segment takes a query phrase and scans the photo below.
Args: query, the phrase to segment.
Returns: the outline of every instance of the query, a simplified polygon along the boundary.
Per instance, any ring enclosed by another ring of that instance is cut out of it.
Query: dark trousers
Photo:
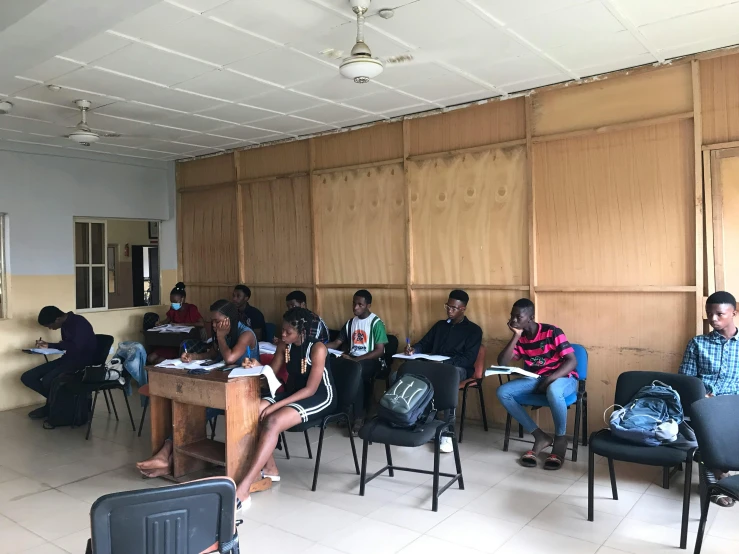
[[[67,373],[72,373],[78,369],[77,364],[71,364],[62,358],[48,362],[27,371],[21,375],[21,381],[27,387],[35,391],[46,398],[48,398],[52,383],[58,376]]]
[[[354,400],[354,417],[365,417],[371,408],[373,391],[372,384],[373,377],[381,370],[382,365],[380,359],[373,359],[369,360],[361,360],[358,362],[362,368],[362,382],[360,387]]]

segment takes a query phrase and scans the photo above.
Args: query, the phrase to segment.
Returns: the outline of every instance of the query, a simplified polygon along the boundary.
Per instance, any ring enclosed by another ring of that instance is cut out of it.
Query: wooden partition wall
[[[443,304],[451,288],[465,288],[471,296],[467,315],[482,327],[490,364],[510,336],[506,323],[512,302],[526,296],[536,303],[538,320],[562,326],[571,341],[585,345],[590,357],[588,387],[592,425],[599,426],[604,408],[612,404],[617,375],[629,369],[676,371],[688,339],[703,329],[703,303],[712,281],[704,285],[704,250],[704,230],[701,150],[739,145],[739,78],[739,56],[683,60],[670,66],[625,72],[585,84],[545,88],[529,95],[401,121],[178,164],[181,277],[189,285],[190,299],[203,307],[228,293],[235,282],[246,282],[253,290],[253,301],[271,321],[279,321],[287,291],[303,289],[312,307],[335,329],[350,315],[352,291],[367,287],[374,295],[373,309],[401,341],[418,339],[436,320],[445,317]],[[493,396],[497,380],[486,380],[489,416],[500,423],[505,415]]]

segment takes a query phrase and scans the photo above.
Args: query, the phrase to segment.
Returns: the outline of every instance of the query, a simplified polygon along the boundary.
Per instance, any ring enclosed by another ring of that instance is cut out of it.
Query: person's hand
[[[413,355],[415,352],[415,350],[408,344],[407,344],[404,351],[405,355]]]
[[[539,394],[545,394],[549,386],[554,380],[550,377],[542,377],[538,379],[537,384],[535,388],[534,393]]]
[[[509,329],[513,334],[515,336],[520,338],[523,332],[523,329],[515,327],[512,325],[510,319],[507,325]]]
[[[219,338],[225,338],[228,334],[230,330],[230,319],[226,319],[221,321],[216,322],[216,333]]]
[[[350,360],[354,360],[354,359],[350,354],[346,353],[342,353],[341,356],[341,358]]]
[[[279,337],[273,337],[272,342],[272,344],[277,345],[278,345],[280,341]]]
[[[262,365],[258,360],[251,358],[245,358],[242,363],[243,368],[250,368],[257,367],[261,365]]]
[[[260,417],[260,422],[263,422],[265,419],[267,417],[272,413],[274,412],[274,405],[270,405],[261,412]]]
[[[36,348],[48,348],[48,344],[47,342],[40,339],[36,341]]]
[[[190,353],[184,352],[181,356],[181,361],[185,363],[191,363],[193,360],[193,355]]]

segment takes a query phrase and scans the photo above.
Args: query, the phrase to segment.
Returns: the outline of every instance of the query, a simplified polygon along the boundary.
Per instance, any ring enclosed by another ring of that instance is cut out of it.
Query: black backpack
[[[83,392],[82,388],[78,386],[81,382],[81,374],[62,374],[53,381],[48,399],[48,414],[43,427],[49,429],[64,426],[78,427],[84,425],[88,422],[89,411],[91,406],[91,396],[89,392]]]
[[[435,417],[436,411],[433,403],[434,389],[432,384],[425,376],[407,373],[401,376],[384,394],[380,400],[377,409],[377,418],[394,427],[414,430],[419,426],[431,421]]]

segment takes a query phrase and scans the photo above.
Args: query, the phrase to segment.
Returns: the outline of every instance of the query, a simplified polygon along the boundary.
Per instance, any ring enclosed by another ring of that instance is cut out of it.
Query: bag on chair
[[[433,402],[434,390],[432,383],[424,376],[406,373],[402,375],[382,397],[377,408],[377,417],[394,427],[412,429],[433,419],[436,413]]]
[[[684,416],[679,394],[670,386],[655,380],[652,384],[642,387],[627,406],[622,407],[611,414],[610,421],[611,433],[617,437],[642,446],[658,446],[675,442],[684,420]]]
[[[81,382],[79,374],[63,374],[53,381],[48,399],[48,415],[43,425],[47,429],[53,429],[57,427],[66,426],[76,427],[85,425],[88,421],[91,399],[90,393],[76,392],[74,385]]]

